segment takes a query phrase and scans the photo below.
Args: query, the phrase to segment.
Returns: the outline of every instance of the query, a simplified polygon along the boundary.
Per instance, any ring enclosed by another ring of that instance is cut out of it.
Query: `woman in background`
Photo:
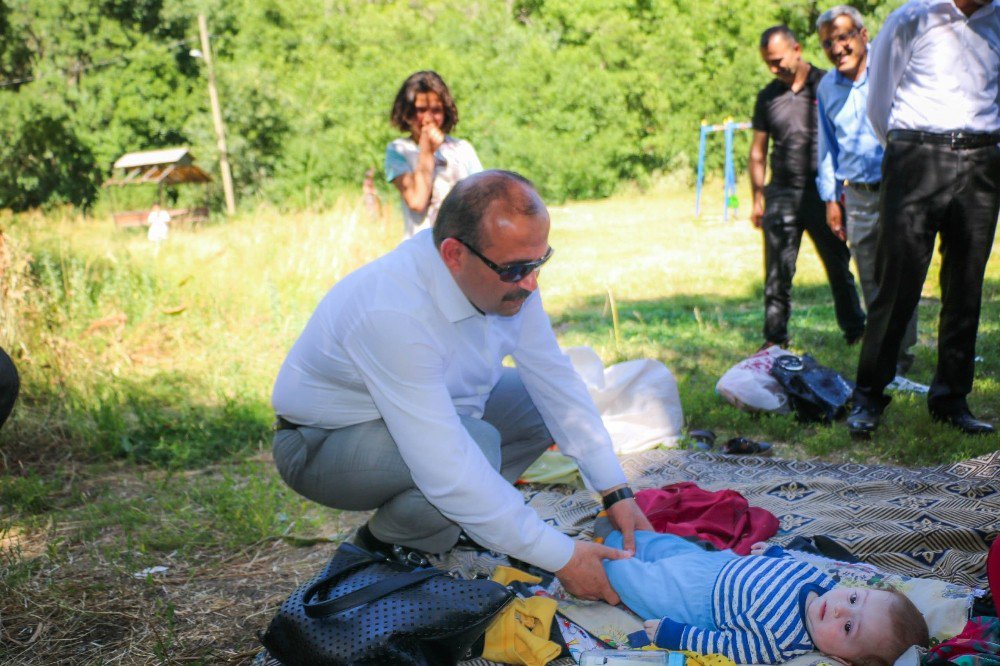
[[[385,162],[386,179],[396,186],[402,196],[405,238],[433,225],[440,205],[455,183],[469,175],[483,170],[474,148],[469,142],[448,135],[458,121],[458,112],[448,87],[437,73],[430,71],[419,71],[408,77],[397,94],[391,113],[391,123],[404,132],[409,132],[409,137],[396,139],[387,146]]]

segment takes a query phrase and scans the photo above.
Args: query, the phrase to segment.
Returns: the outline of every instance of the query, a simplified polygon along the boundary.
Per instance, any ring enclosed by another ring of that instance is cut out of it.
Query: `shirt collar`
[[[940,0],[937,2],[932,2],[930,6],[936,6],[945,5],[949,7],[952,12],[963,19],[968,21],[975,20],[979,20],[989,15],[996,10],[996,1],[979,8],[970,16],[966,16],[957,6],[953,0]]]
[[[799,590],[798,599],[798,606],[803,625],[810,640],[815,646],[815,641],[809,632],[809,628],[807,620],[807,601],[810,594],[814,592],[820,597],[834,586],[824,586],[817,583],[813,582],[807,583]]]
[[[472,304],[461,290],[441,257],[438,248],[434,245],[432,229],[426,229],[416,234],[409,242],[417,243],[415,257],[418,263],[417,270],[423,276],[431,299],[451,324],[481,314]]]
[[[848,78],[834,68],[834,80],[839,85],[856,87],[860,87],[867,84],[870,66],[867,66],[859,79],[855,81]]]

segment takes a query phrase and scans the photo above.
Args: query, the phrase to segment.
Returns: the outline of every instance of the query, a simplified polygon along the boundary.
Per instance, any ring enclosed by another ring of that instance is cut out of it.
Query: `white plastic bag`
[[[716,392],[728,402],[742,410],[751,412],[764,411],[784,414],[792,411],[787,394],[775,378],[771,376],[770,371],[776,358],[791,353],[777,346],[772,346],[741,361],[731,368],[721,377],[716,386]]]
[[[619,454],[629,454],[649,450],[661,444],[675,447],[683,432],[684,420],[677,384],[672,374],[661,362],[651,359],[639,359],[622,362],[605,369],[602,360],[591,347],[582,346],[565,349],[574,367],[585,383],[611,436],[615,452]]]

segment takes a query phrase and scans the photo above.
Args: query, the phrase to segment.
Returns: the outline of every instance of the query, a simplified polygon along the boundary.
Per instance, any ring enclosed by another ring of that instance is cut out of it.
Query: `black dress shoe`
[[[877,408],[858,403],[854,406],[847,417],[846,422],[851,437],[855,439],[869,439],[877,428],[880,420],[880,413]]]
[[[430,566],[430,562],[424,553],[415,549],[382,541],[373,535],[366,522],[357,531],[351,540],[354,544],[371,552],[403,564],[421,568]]]
[[[949,413],[931,411],[931,416],[934,421],[945,423],[960,430],[967,435],[988,435],[994,433],[995,429],[993,425],[987,422],[975,418],[967,408]]]

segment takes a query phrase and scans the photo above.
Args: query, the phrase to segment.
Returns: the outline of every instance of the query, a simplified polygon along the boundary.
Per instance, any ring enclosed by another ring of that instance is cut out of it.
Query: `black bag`
[[[416,666],[452,664],[472,656],[472,647],[477,644],[481,654],[483,636],[489,624],[513,598],[513,591],[493,581],[458,579],[439,569],[427,568],[418,569],[392,561],[348,543],[343,543],[320,574],[307,584],[299,587],[283,604],[260,639],[271,655],[287,666],[318,666],[406,664]]]
[[[853,392],[854,384],[833,370],[819,364],[809,354],[804,354],[800,357],[790,354],[776,357],[770,372],[786,392],[798,418],[803,421],[818,421],[828,423],[842,416],[846,410],[846,405]]]

